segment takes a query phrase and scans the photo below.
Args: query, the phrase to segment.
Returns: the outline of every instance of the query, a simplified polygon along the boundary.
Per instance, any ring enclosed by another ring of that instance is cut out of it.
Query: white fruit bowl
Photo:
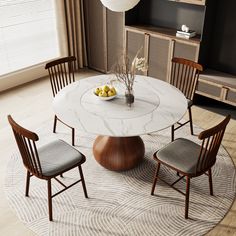
[[[94,93],[95,96],[97,97],[101,100],[106,101],[114,99],[117,95],[117,94],[113,96],[107,97],[103,97],[99,96]]]
[[[115,87],[116,93],[114,96],[109,96],[105,97],[99,96],[94,92],[96,88],[93,89],[93,94],[99,99],[105,101],[111,100],[115,98],[117,95],[117,90]]]

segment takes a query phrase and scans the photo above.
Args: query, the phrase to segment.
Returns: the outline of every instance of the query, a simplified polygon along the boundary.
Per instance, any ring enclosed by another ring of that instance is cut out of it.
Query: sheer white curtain
[[[59,56],[60,54],[57,33],[54,2],[53,0],[9,0],[5,0],[0,2],[0,59],[1,63],[0,68],[0,75],[2,75],[21,69],[38,64]]]
[[[44,68],[45,62],[66,54],[65,50],[60,45],[64,40],[61,36],[65,34],[65,29],[62,22],[57,17],[58,4],[62,0],[0,0],[0,90],[2,90],[46,75]]]

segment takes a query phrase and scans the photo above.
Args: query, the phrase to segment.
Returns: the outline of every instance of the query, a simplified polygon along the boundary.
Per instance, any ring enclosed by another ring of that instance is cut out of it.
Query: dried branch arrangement
[[[142,49],[143,48],[140,48],[131,62],[130,58],[125,54],[123,54],[114,66],[113,68],[116,79],[125,85],[127,91],[130,92],[131,92],[133,88],[133,84],[135,79],[136,70],[145,72],[147,69],[148,68],[146,58],[144,57],[138,57]]]

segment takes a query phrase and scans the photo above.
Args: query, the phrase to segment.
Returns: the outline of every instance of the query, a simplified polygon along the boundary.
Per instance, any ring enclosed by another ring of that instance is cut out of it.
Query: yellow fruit
[[[98,96],[103,97],[107,97],[107,94],[104,90],[100,92]]]
[[[104,85],[102,89],[103,89],[104,92],[105,90],[106,94],[110,89],[108,85]]]
[[[116,95],[112,92],[114,91],[109,90],[111,91],[108,91],[107,95],[108,93],[108,97],[110,97]]]
[[[110,91],[112,91],[114,97],[115,94],[116,96],[116,90],[113,86],[112,88],[111,86]]]
[[[99,94],[101,90],[100,88],[96,88],[94,92],[96,95],[100,95]]]

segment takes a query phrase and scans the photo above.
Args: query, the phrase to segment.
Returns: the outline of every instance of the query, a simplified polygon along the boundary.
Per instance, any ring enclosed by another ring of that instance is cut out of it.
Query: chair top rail
[[[45,68],[45,69],[49,69],[49,68],[62,63],[72,62],[76,61],[76,57],[74,56],[68,56],[70,57],[65,57],[54,60],[50,62],[46,63]]]

